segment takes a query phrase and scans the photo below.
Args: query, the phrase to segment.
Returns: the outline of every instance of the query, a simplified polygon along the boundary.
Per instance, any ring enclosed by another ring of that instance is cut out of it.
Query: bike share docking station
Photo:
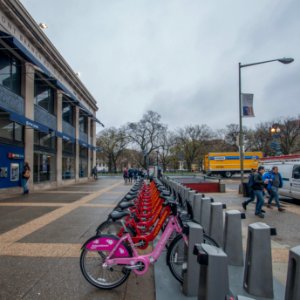
[[[184,251],[186,258],[187,256],[187,261],[186,266],[183,267],[183,284],[182,288],[183,294],[190,297],[192,296],[196,296],[198,292],[198,288],[199,274],[200,268],[197,262],[197,258],[193,254],[193,247],[188,247],[185,245]],[[203,243],[203,228],[198,224],[194,222],[187,222],[187,228],[189,232],[188,239],[188,245],[193,245],[197,243]]]
[[[287,280],[286,285],[285,300],[299,300],[300,298],[300,288],[299,284],[300,280],[300,245],[290,249],[289,257],[288,268]]]
[[[244,264],[243,250],[242,241],[242,230],[241,232],[242,227],[241,220],[246,218],[245,214],[237,210],[230,210],[225,212],[225,218],[224,239],[224,243],[223,248],[228,257],[228,264],[234,266],[243,266]]]
[[[243,285],[245,290],[250,294],[261,297],[272,298],[274,297],[273,286],[272,261],[271,248],[271,242],[270,235],[276,235],[276,230],[264,223],[258,222],[249,225],[248,230],[248,237],[246,255],[244,274],[244,278]]]
[[[202,243],[203,244],[195,244],[194,249],[194,253],[197,257],[197,260],[200,265],[200,271],[198,284],[198,300],[202,299],[209,300],[225,299],[230,293],[229,288],[229,284],[228,265],[227,256],[224,251],[220,248],[206,244]]]
[[[187,200],[192,205],[194,218],[195,222],[199,223],[207,234],[217,240],[223,247],[222,249],[217,247],[206,244],[196,243],[197,245],[201,244],[202,257],[201,259],[197,256],[200,268],[198,277],[193,276],[192,281],[199,280],[198,286],[199,292],[197,293],[198,299],[212,300],[223,299],[237,299],[244,300],[248,299],[264,300],[268,299],[279,300],[296,300],[300,299],[300,288],[297,283],[300,282],[300,246],[292,248],[290,252],[286,290],[284,295],[284,287],[275,279],[273,279],[271,244],[271,236],[276,234],[276,230],[264,223],[253,223],[248,226],[248,237],[246,247],[246,257],[243,253],[242,238],[242,220],[246,215],[237,210],[230,210],[225,212],[225,223],[224,228],[220,225],[223,218],[223,213],[220,213],[222,204],[217,203],[213,206],[212,199],[198,193],[194,194],[184,187],[177,184],[173,181],[172,184],[178,193],[182,195],[183,200]],[[195,295],[195,290],[192,284],[185,283],[185,288],[184,295]],[[208,295],[213,294],[213,289],[220,291],[220,298],[216,296],[208,298]],[[187,268],[184,278],[187,278],[189,265],[187,262]],[[193,230],[201,230],[202,235],[204,230],[202,230],[193,225]],[[193,239],[189,238],[189,245],[193,245]],[[240,296],[227,296],[229,291],[234,295]],[[228,278],[229,284],[228,288],[226,283]],[[222,283],[221,288],[219,284],[220,279]],[[218,265],[215,269],[212,265]],[[188,299],[182,295],[182,299]],[[191,253],[188,249],[186,253]],[[214,260],[219,262],[214,264]]]

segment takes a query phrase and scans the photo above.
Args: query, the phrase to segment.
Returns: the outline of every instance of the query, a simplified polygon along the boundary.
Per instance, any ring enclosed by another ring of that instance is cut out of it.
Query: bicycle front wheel
[[[120,231],[122,231],[123,227],[121,222],[120,221],[116,221],[108,220],[100,224],[96,230],[96,233],[97,235],[102,234],[111,234],[117,236],[119,235]]]
[[[90,251],[87,249],[83,249],[81,253],[80,260],[80,265],[82,273],[85,278],[89,283],[98,288],[103,289],[112,289],[117,287],[124,283],[130,274],[130,270],[126,269],[123,265],[117,265],[104,269],[102,266],[106,258],[110,253],[106,251]]]
[[[167,258],[167,265],[168,265],[171,272],[176,279],[181,283],[183,282],[183,270],[186,266],[187,262],[187,257],[184,250],[185,246],[185,242],[182,235],[180,234],[175,237],[168,248],[167,255],[166,260]],[[208,236],[204,234],[203,238],[203,242],[210,245],[214,246],[219,247],[217,243],[211,238]]]

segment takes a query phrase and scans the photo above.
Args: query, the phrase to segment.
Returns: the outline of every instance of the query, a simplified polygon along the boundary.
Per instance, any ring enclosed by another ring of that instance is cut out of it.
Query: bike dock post
[[[193,204],[193,200],[196,194],[196,192],[192,190],[191,189],[188,193],[188,199],[187,197],[188,200],[192,207]]]
[[[206,244],[202,243],[201,245],[199,244],[195,245],[194,250],[194,254],[197,255],[197,262],[201,265],[200,270],[200,274],[198,292],[198,300],[202,300],[203,299],[207,300],[226,299],[226,297],[229,293],[229,280],[227,254],[220,248]]]
[[[300,288],[299,284],[300,280],[300,245],[290,249],[289,256],[288,269],[286,285],[285,298],[285,300],[299,300],[300,298]]]
[[[210,224],[209,228],[208,235],[216,241],[221,248],[223,245],[223,234],[224,236],[223,229],[223,204],[220,202],[213,202],[215,203],[211,203],[211,209]]]
[[[201,203],[201,215],[200,220],[201,218],[201,224],[204,230],[204,232],[209,232],[210,219],[211,215],[211,205],[212,199],[208,197],[203,197]]]
[[[185,252],[187,255],[187,265],[186,270],[183,271],[183,285],[182,287],[184,295],[191,297],[193,296],[197,296],[198,290],[198,284],[200,271],[200,267],[197,263],[197,258],[193,253],[194,244],[203,242],[203,228],[198,224],[194,222],[188,222],[187,224],[189,229],[188,246],[189,247],[185,246]]]
[[[271,241],[270,236],[276,234],[276,230],[271,228],[265,223],[258,222],[248,225],[248,234],[246,256],[243,286],[246,291],[250,294],[256,296],[270,298],[274,298],[273,285],[272,260],[271,245]]]
[[[192,203],[194,218],[194,220],[200,224],[201,224],[201,207],[202,195],[200,194],[196,194],[194,198],[193,205]]]
[[[244,262],[243,254],[242,239],[242,226],[241,219],[245,219],[245,214],[237,210],[230,210],[225,212],[225,218],[224,241],[224,250],[228,257],[228,264],[234,266],[243,266]]]
[[[188,200],[188,199],[190,188],[184,187],[184,200]]]

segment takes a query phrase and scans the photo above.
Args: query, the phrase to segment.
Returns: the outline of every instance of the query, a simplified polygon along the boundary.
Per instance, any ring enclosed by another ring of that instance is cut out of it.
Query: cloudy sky
[[[300,56],[300,0],[254,0],[250,1],[234,0],[219,1],[187,0],[21,0],[24,6],[38,23],[43,22],[49,26],[45,33],[75,71],[81,74],[80,78],[98,102],[99,110],[96,116],[108,127],[122,125],[130,121],[138,121],[147,110],[153,110],[161,114],[163,122],[173,129],[187,125],[206,124],[214,129],[222,128],[231,123],[238,123],[238,62],[244,64],[285,57],[293,57],[295,61],[288,65],[275,62],[242,69],[242,93],[254,93],[254,102],[255,118],[248,118],[243,121],[245,126],[253,126],[258,123],[288,116],[296,117],[300,112]]]

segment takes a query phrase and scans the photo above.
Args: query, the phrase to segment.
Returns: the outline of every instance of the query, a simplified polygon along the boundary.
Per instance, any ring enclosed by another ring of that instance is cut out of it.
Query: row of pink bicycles
[[[166,262],[172,274],[179,282],[183,283],[183,271],[186,267],[186,258],[184,249],[188,246],[188,229],[185,222],[193,220],[192,208],[188,201],[184,201],[180,195],[157,179],[149,183],[143,180],[139,180],[108,216],[107,220],[98,226],[96,230],[96,235],[87,240],[82,247],[80,258],[80,268],[85,279],[94,286],[101,289],[113,289],[124,283],[132,272],[138,275],[142,275],[146,273],[151,265],[155,263],[166,249]],[[218,246],[216,242],[204,233],[204,242],[214,246]],[[146,254],[140,254],[142,249],[146,249],[150,244],[153,246],[152,251]]]

